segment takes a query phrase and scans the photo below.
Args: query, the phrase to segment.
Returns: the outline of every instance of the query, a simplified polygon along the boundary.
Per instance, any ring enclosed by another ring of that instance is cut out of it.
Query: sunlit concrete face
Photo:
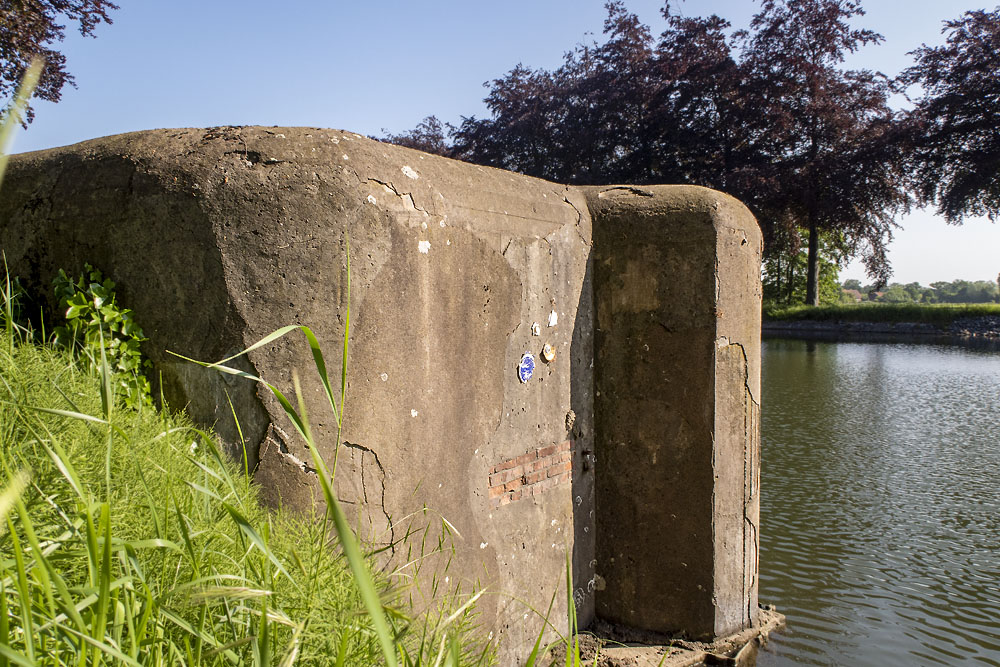
[[[146,347],[167,399],[216,429],[235,455],[242,452],[227,400],[235,403],[251,464],[266,503],[306,511],[320,494],[309,456],[272,396],[251,384],[181,362],[166,351],[212,361],[244,349],[285,324],[306,324],[316,332],[331,368],[338,366],[350,306],[347,401],[341,443],[307,344],[290,336],[247,354],[242,368],[289,392],[297,371],[323,457],[337,466],[335,487],[367,540],[386,546],[388,557],[403,558],[400,538],[426,505],[458,531],[449,571],[432,558],[424,575],[437,571],[469,589],[478,581],[496,594],[480,598],[481,622],[500,639],[502,665],[524,662],[540,627],[529,608],[546,609],[555,590],[554,625],[562,628],[572,603],[583,627],[597,615],[619,622],[703,638],[753,624],[756,605],[756,415],[759,360],[759,231],[746,209],[727,196],[698,187],[573,188],[386,145],[348,132],[310,128],[237,127],[137,132],[14,157],[0,197],[0,242],[14,273],[42,295],[59,267],[73,272],[89,261],[112,277],[150,339]],[[574,581],[572,596],[563,595],[568,562]]]

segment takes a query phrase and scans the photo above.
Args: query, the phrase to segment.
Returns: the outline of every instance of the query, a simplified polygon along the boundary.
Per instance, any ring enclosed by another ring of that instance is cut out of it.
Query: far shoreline
[[[1000,317],[990,316],[966,318],[958,318],[949,323],[938,322],[890,321],[872,321],[841,319],[799,319],[791,320],[771,319],[765,316],[762,322],[762,334],[764,338],[797,338],[817,340],[899,343],[953,344],[1000,349]]]

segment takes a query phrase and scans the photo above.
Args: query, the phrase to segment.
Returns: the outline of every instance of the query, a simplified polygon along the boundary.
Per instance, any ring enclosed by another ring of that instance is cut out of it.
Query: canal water
[[[787,615],[788,628],[774,635],[758,660],[758,667],[793,665],[1000,665],[1000,351],[941,345],[831,342],[771,339],[763,344],[760,599]]]

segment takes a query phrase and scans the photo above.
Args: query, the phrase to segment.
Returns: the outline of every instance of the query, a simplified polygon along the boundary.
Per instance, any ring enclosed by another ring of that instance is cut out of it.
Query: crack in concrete
[[[604,189],[597,195],[600,197],[606,193],[617,191],[625,191],[637,195],[645,197],[654,197],[655,193],[633,186],[617,186]]]
[[[224,151],[224,155],[236,155],[241,157],[252,166],[262,163],[269,166],[288,162],[285,160],[279,160],[275,158],[264,157],[259,151],[245,149],[241,150]]]
[[[580,239],[585,245],[592,246],[592,241],[588,243],[581,230],[583,214],[582,212],[567,196],[563,195],[563,201],[572,207],[577,214],[577,218],[575,226],[576,231]]]
[[[381,498],[379,505],[387,522],[389,533],[389,545],[390,553],[395,554],[395,532],[393,522],[390,515],[387,511],[385,505],[385,493],[386,489],[385,482],[386,475],[385,470],[376,452],[372,449],[359,444],[349,442],[345,440],[341,443],[344,447],[362,452],[361,476],[363,496],[366,504],[368,503],[367,486],[365,482],[364,463],[364,453],[371,454],[381,474],[380,485],[381,483]]]
[[[730,346],[738,347],[740,349],[743,361],[744,375],[744,387],[753,404],[759,407],[759,401],[754,395],[749,385],[749,362],[745,347],[742,343],[733,341],[727,336],[720,336],[717,340],[717,347]]]
[[[408,199],[411,207],[415,210],[425,213],[427,215],[431,215],[428,211],[417,205],[411,192],[404,192],[402,193],[398,191],[392,182],[384,182],[374,178],[369,177],[367,180],[368,183],[376,183],[388,189],[401,199]]]
[[[280,454],[299,468],[303,472],[307,474],[317,475],[317,470],[304,461],[300,459],[291,452],[286,443],[288,436],[284,431],[272,423],[271,428],[279,437],[273,439],[272,434],[268,434],[267,438],[277,446]]]
[[[743,505],[744,529],[744,549],[747,542],[747,532],[749,532],[753,551],[752,555],[754,563],[759,563],[758,527],[748,514],[756,492],[754,481],[753,460],[753,452],[750,452],[750,486],[749,495],[744,495]],[[759,403],[754,396],[749,386],[749,363],[746,349],[742,343],[733,341],[727,336],[720,336],[716,343],[718,348],[729,347],[735,347],[739,348],[743,361],[744,376],[743,378],[745,393],[750,399],[750,423],[749,428],[752,430],[757,428],[753,423],[753,416],[755,409],[759,409]],[[748,568],[753,573],[748,584],[744,579],[744,591],[751,591],[756,583],[758,567]],[[752,598],[748,597],[747,601],[746,620],[752,619]],[[750,432],[751,448],[756,439]],[[747,480],[747,471],[745,466],[743,479]],[[715,464],[714,458],[715,451],[713,446],[713,468]],[[748,570],[744,564],[744,578]],[[715,501],[713,491],[713,506]],[[750,555],[745,553],[744,558]]]

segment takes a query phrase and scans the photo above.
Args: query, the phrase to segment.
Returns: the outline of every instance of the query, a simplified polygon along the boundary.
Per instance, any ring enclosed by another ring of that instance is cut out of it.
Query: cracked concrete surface
[[[457,528],[452,576],[466,584],[485,582],[497,595],[482,597],[480,621],[501,640],[501,665],[523,662],[538,633],[515,598],[544,609],[564,577],[567,553],[580,586],[573,593],[581,623],[617,613],[614,600],[635,600],[625,615],[635,624],[662,622],[693,637],[746,622],[756,605],[755,555],[758,495],[759,348],[759,234],[745,210],[728,197],[702,188],[633,187],[573,188],[375,142],[352,133],[318,128],[220,127],[131,133],[13,157],[0,196],[0,243],[14,272],[42,294],[59,268],[76,271],[88,260],[116,279],[121,297],[151,338],[144,348],[163,377],[168,400],[217,430],[235,454],[246,444],[265,501],[306,512],[321,496],[309,453],[289,425],[277,400],[250,383],[179,363],[165,349],[202,360],[220,360],[287,324],[307,324],[317,334],[329,368],[338,368],[350,302],[349,386],[342,441],[306,344],[293,334],[256,349],[235,363],[287,391],[297,371],[321,457],[329,464],[339,450],[335,490],[372,538],[391,547],[401,535],[393,521],[427,505]],[[572,484],[502,507],[491,507],[488,473],[499,463],[569,439],[572,443]],[[515,371],[525,351],[538,356],[545,342],[557,353],[522,384]],[[239,444],[226,397],[232,397],[249,442]],[[662,543],[655,535],[697,535],[679,545]],[[557,596],[552,618],[567,618],[566,598]],[[682,623],[668,615],[677,603],[689,613]],[[710,494],[716,473],[722,481],[717,495]],[[92,234],[97,220],[108,233]]]
[[[759,394],[759,352],[749,352],[759,344],[759,231],[743,206],[723,194],[699,187],[619,186],[586,188],[594,229],[596,314],[595,384],[603,399],[595,403],[599,466],[631,471],[628,476],[598,475],[597,562],[607,588],[597,597],[597,615],[609,621],[692,639],[706,639],[754,626],[756,622],[756,533],[745,526],[748,516],[756,527],[758,502],[751,481],[759,467],[759,445],[752,422],[759,409],[753,397]],[[648,586],[649,562],[660,568],[656,586]]]

